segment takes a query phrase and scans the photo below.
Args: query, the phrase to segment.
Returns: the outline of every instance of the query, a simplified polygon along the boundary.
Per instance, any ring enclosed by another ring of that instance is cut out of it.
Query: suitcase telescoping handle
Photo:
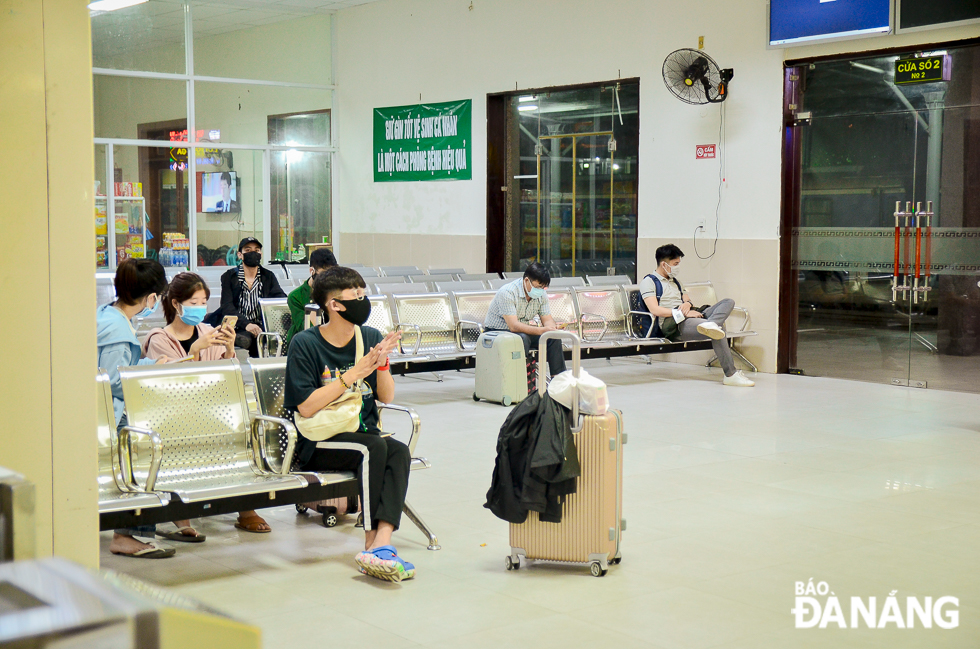
[[[546,389],[545,375],[546,349],[548,340],[566,338],[572,342],[572,369],[573,375],[576,379],[580,377],[581,363],[581,343],[579,337],[571,332],[561,330],[547,331],[539,337],[538,347],[538,357],[537,384],[539,396],[543,397]],[[573,390],[572,399],[572,421],[571,432],[576,433],[582,429],[582,423],[579,416],[579,401],[578,386],[576,382]]]

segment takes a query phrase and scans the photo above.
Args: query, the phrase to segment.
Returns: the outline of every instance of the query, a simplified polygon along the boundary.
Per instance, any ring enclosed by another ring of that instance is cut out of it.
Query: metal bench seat
[[[258,349],[261,358],[270,355],[280,356],[285,354],[287,346],[286,335],[292,325],[292,315],[289,308],[287,298],[266,298],[258,300],[263,323],[263,331],[258,338]],[[270,344],[274,340],[276,344],[274,354],[270,349]]]
[[[285,382],[286,359],[282,358],[251,359],[250,364],[255,380],[258,408],[261,413],[275,418],[288,419],[291,413],[283,406]],[[407,444],[412,458],[410,469],[414,470],[430,468],[431,464],[426,458],[416,456],[415,451],[420,432],[420,418],[413,409],[402,406],[377,402],[379,410],[379,425],[383,431],[384,412],[399,412],[409,415],[411,430]],[[286,457],[292,458],[288,450],[289,441],[283,429],[279,429],[277,442],[269,444],[267,435],[261,436],[266,442],[265,456],[272,470],[281,471]],[[303,476],[309,481],[315,480],[322,485],[357,480],[352,472],[302,472],[296,471],[297,475]],[[406,501],[403,511],[429,540],[428,550],[440,549],[437,539],[412,506]]]
[[[435,359],[442,357],[461,357],[474,355],[474,351],[462,349],[457,341],[457,324],[448,293],[429,293],[425,294],[396,294],[391,297],[395,308],[396,326],[402,331],[402,337],[399,343],[401,354],[417,357],[422,356]]]
[[[120,373],[129,423],[135,428],[156,433],[162,443],[162,453],[155,483],[147,482],[145,489],[175,493],[185,504],[226,497],[266,493],[306,487],[307,481],[284,470],[275,473],[264,454],[269,445],[263,441],[265,429],[273,425],[284,429],[289,442],[286,455],[291,456],[295,447],[296,431],[291,421],[249,412],[239,362],[233,359],[189,364],[167,364],[121,368]],[[142,445],[136,444],[133,451],[132,465],[136,483],[148,472],[149,458]]]
[[[99,448],[98,500],[100,513],[136,510],[165,506],[169,503],[170,496],[166,493],[144,491],[132,481],[126,482],[121,466],[128,461],[128,452],[120,459],[109,375],[101,367],[96,377],[99,389],[97,409],[98,413],[97,428]],[[162,451],[159,437],[148,435],[147,447],[151,454],[155,451],[157,459]],[[124,438],[128,438],[131,430],[127,428]],[[128,443],[124,446],[128,451]],[[157,479],[154,472],[153,480]]]

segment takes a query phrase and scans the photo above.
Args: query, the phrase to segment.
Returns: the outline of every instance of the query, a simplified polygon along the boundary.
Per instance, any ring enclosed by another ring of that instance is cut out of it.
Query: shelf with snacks
[[[145,201],[140,183],[115,183],[113,196],[95,195],[96,269],[113,269],[126,258],[142,258],[146,256],[146,244],[147,238]]]

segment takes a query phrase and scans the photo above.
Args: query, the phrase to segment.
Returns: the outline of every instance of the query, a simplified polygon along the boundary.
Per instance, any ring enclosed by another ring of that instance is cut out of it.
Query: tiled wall
[[[414,265],[424,269],[430,267],[462,267],[473,273],[485,273],[486,257],[486,237],[479,235],[438,235],[371,233],[340,233],[337,251],[340,263],[355,262],[371,266],[390,265]]]
[[[778,319],[779,240],[745,239],[727,239],[718,241],[717,250],[711,259],[701,260],[696,253],[693,240],[640,238],[638,242],[638,274],[642,276],[656,269],[655,252],[658,246],[671,242],[679,246],[685,255],[681,263],[678,278],[682,285],[688,282],[711,281],[719,298],[734,298],[736,305],[748,309],[751,319],[749,328],[757,332],[757,336],[745,338],[735,346],[763,372],[775,372]],[[708,352],[689,352],[684,354],[666,355],[670,361],[685,363],[705,363],[713,355]],[[712,240],[698,238],[697,252],[706,257],[712,250]]]

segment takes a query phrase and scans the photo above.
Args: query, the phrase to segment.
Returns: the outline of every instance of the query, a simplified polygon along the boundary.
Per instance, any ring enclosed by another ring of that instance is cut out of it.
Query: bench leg
[[[754,372],[758,372],[757,367],[739,352],[733,348],[732,351],[733,356],[740,360],[744,363]]]
[[[429,543],[427,547],[428,550],[440,550],[441,548],[435,535],[422,520],[415,509],[406,501],[403,507],[403,512],[419,529],[428,539]]]

